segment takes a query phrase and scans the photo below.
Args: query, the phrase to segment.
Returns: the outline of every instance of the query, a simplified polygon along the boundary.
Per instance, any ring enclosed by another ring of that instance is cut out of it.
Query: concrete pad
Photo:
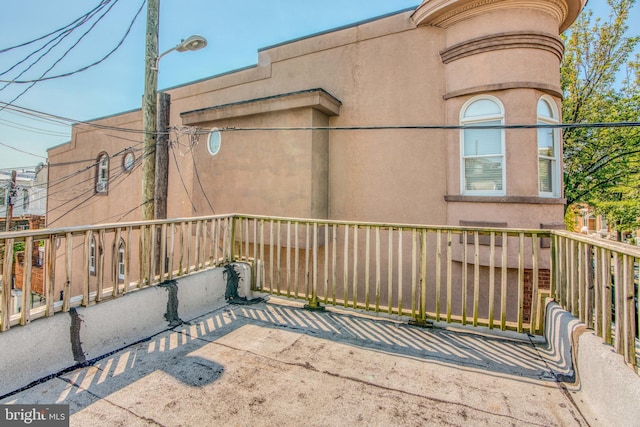
[[[95,365],[76,370],[39,386],[12,396],[13,403],[28,403],[46,393],[52,401],[71,404],[71,425],[171,425],[180,426],[239,425],[528,425],[586,425],[578,409],[558,385],[531,343],[521,340],[497,338],[436,329],[420,329],[395,322],[334,313],[315,313],[288,306],[262,303],[254,306],[228,306],[100,360]]]

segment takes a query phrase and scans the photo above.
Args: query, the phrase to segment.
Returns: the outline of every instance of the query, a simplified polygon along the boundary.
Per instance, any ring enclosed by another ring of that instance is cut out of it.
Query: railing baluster
[[[167,267],[167,223],[161,225],[160,251],[160,269],[159,267],[160,277],[159,279],[161,283],[165,280]],[[206,223],[203,223],[204,234],[206,234]],[[127,272],[125,271],[125,287],[126,289],[127,276]],[[125,245],[125,253],[126,253],[128,245]],[[125,265],[125,270],[128,266],[128,261]],[[207,261],[203,261],[203,263]],[[205,244],[206,246],[206,239]]]
[[[462,290],[461,295],[461,308],[462,324],[466,326],[467,320],[467,296],[468,288],[467,290],[468,274],[468,233],[465,229],[463,232],[463,258],[462,269],[461,286]]]
[[[398,293],[398,315],[403,315],[403,254],[404,250],[403,245],[403,234],[404,230],[400,227],[398,230]]]
[[[393,228],[390,227],[388,230],[388,276],[387,278],[388,282],[387,301],[388,309],[388,313],[390,316],[393,312]]]
[[[611,344],[613,343],[612,336],[612,304],[614,303],[613,298],[612,273],[612,255],[610,250],[604,249],[602,277],[604,293],[603,298],[603,304],[604,308],[603,313],[603,324],[604,338],[606,343]]]
[[[421,230],[421,270],[420,285],[421,289],[420,308],[420,322],[426,322],[427,296],[427,230]]]
[[[156,283],[157,259],[158,252],[157,249],[158,238],[157,233],[157,225],[150,225],[151,233],[151,237],[149,250],[150,254],[149,272],[148,275],[149,281],[148,285],[152,285]],[[114,242],[115,246],[118,244]]]
[[[269,284],[270,292],[273,293],[275,292],[274,279],[274,273],[275,275],[274,266],[274,221],[270,219],[269,224]]]
[[[105,256],[105,229],[100,229],[98,235],[99,235],[97,245],[97,260],[96,264],[97,274],[97,289],[96,302],[100,302],[103,298],[104,280]]]
[[[447,300],[446,315],[447,323],[451,323],[452,309],[452,281],[453,283],[452,274],[452,233],[449,229],[447,232]]]
[[[276,281],[277,279],[276,285],[278,294],[281,294],[281,236],[281,221],[278,221],[277,224],[276,251],[277,249],[276,256]]]
[[[330,283],[329,275],[330,251],[329,246],[330,248],[329,233],[329,226],[325,224],[324,229],[324,248],[323,252],[324,260],[324,302],[326,305],[328,301],[329,287],[329,281]]]
[[[586,285],[586,276],[585,278],[586,270],[586,251],[585,244],[581,243],[578,243],[577,258],[576,260],[578,264],[578,317],[581,322],[586,323],[585,300],[586,295],[585,291]]]
[[[112,292],[113,297],[120,295],[119,288],[119,275],[118,266],[119,246],[121,231],[122,230],[118,227],[115,234],[112,254],[112,268],[111,270],[113,275],[112,278],[113,285]],[[71,236],[67,236],[70,238]]]
[[[92,231],[88,229],[85,233],[84,241],[83,264],[83,291],[82,306],[86,307],[89,306],[90,290],[90,259],[91,241]]]
[[[333,223],[333,232],[332,239],[333,237],[332,252],[332,304],[336,306],[337,280],[337,248],[338,242],[337,229],[337,225]]]
[[[126,293],[129,291],[129,284],[131,280],[131,255],[132,233],[132,228],[130,225],[127,229],[127,235],[125,249],[125,272],[123,292]]]
[[[300,240],[299,233],[299,223],[295,221],[294,226],[294,241],[295,245],[294,256],[294,268],[295,266],[294,275],[294,295],[298,297],[299,291],[299,275],[300,271],[299,266],[299,238]]]
[[[442,274],[441,270],[442,256],[442,243],[441,245],[442,234],[440,228],[436,232],[436,276],[435,311],[435,320],[440,322],[441,312],[441,284]]]
[[[313,263],[312,272],[312,285],[311,306],[316,308],[318,299],[317,293],[318,279],[318,226],[317,222],[313,222],[313,236],[312,259],[313,257],[312,265]]]
[[[519,233],[519,244],[518,277],[518,303],[517,326],[517,330],[520,334],[523,330],[524,304],[524,248],[525,238],[524,233]]]
[[[623,348],[623,328],[624,314],[623,309],[624,305],[623,258],[618,252],[614,252],[614,286],[613,290],[615,295],[615,330],[614,334],[615,336],[614,346],[618,354],[622,354]]]
[[[417,229],[413,228],[412,231],[412,259],[411,263],[412,267],[412,272],[411,276],[412,280],[411,285],[411,302],[412,306],[411,311],[411,317],[417,320],[418,301],[418,297],[416,292],[417,284]]]
[[[370,255],[370,235],[371,227],[366,225],[365,230],[365,269],[364,273],[365,297],[365,310],[369,311],[370,305]]]
[[[174,223],[172,223],[170,229],[170,241],[168,255],[169,260],[168,261],[168,280],[172,280],[174,272],[175,242],[175,238],[176,228]],[[213,222],[212,224],[212,231],[213,229]],[[217,243],[216,246],[216,252],[217,250]],[[214,266],[217,261],[214,262]]]
[[[10,318],[12,309],[11,300],[11,286],[13,270],[13,265],[14,239],[10,238],[5,240],[3,267],[2,294],[2,304],[0,308],[2,312],[2,317],[0,326],[0,330],[3,331],[10,329]]]
[[[201,249],[201,243],[202,225],[201,221],[196,221],[195,250],[194,272],[200,271]],[[242,248],[242,245],[239,246]],[[242,221],[242,219],[239,220]]]
[[[602,337],[602,313],[603,309],[602,304],[602,266],[603,250],[605,249],[595,247],[594,251],[595,255],[594,264],[594,279],[593,283],[594,289],[594,331],[596,335]]]
[[[533,273],[533,283],[531,301],[530,305],[531,311],[529,319],[530,323],[530,333],[534,334],[538,331],[537,322],[538,297],[539,281],[539,242],[537,234],[532,234],[532,243],[533,253],[532,257]]]
[[[349,250],[348,252],[349,244],[349,225],[345,225],[344,245],[343,262],[343,304],[346,309],[348,306],[348,289],[349,269],[348,262],[349,258],[348,256]]]
[[[379,312],[380,308],[381,298],[381,281],[380,256],[381,258],[380,249],[380,228],[376,226],[375,231],[375,287],[376,291],[375,300],[375,313]]]
[[[507,283],[508,261],[508,236],[507,232],[502,232],[502,249],[501,272],[501,303],[500,326],[503,331],[506,329],[507,305],[507,295],[508,287]]]
[[[496,253],[495,248],[496,240],[496,236],[493,230],[490,234],[490,254],[489,259],[490,263],[489,268],[489,289],[488,312],[488,327],[493,330],[494,327],[495,305],[495,259]]]
[[[353,266],[353,275],[352,279],[353,285],[353,308],[355,309],[357,308],[358,292],[358,265],[359,267],[358,258],[358,228],[357,224],[354,228],[353,237],[354,241],[353,248],[354,253]]]
[[[310,224],[307,222],[305,225],[305,277],[304,275],[305,281],[305,298],[308,299],[310,292],[310,232]]]
[[[31,319],[31,291],[32,269],[33,239],[33,237],[29,236],[25,238],[24,261],[23,283],[22,292],[22,307],[20,319],[20,324],[23,326],[29,323]]]
[[[474,289],[473,312],[473,326],[477,326],[478,324],[479,295],[479,270],[480,266],[479,253],[479,235],[478,231],[474,231]]]
[[[624,292],[623,296],[624,300],[624,356],[626,362],[635,366],[636,364],[635,339],[636,333],[635,326],[636,311],[634,298],[635,294],[634,287],[634,281],[633,258],[628,255],[624,255]]]
[[[286,266],[287,270],[286,277],[286,281],[287,297],[291,297],[291,291],[290,287],[291,283],[291,221],[287,222],[286,246]]]

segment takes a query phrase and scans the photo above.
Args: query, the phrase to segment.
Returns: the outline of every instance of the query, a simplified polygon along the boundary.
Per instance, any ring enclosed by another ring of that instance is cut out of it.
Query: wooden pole
[[[11,173],[11,181],[8,194],[8,200],[6,212],[5,225],[5,231],[10,231],[11,227],[11,222],[13,214],[13,208],[16,196],[16,174],[17,176],[15,169]]]
[[[154,213],[154,198],[156,154],[157,108],[157,86],[158,72],[157,67],[159,27],[159,14],[160,0],[148,0],[146,32],[145,75],[145,80],[142,110],[143,114],[144,143],[143,148],[142,171],[142,200],[143,220],[152,220]]]
[[[160,93],[159,97],[158,114],[158,123],[157,128],[159,132],[157,139],[155,161],[155,206],[154,219],[167,219],[168,170],[169,158],[169,136],[168,132],[169,124],[171,96],[167,93]]]

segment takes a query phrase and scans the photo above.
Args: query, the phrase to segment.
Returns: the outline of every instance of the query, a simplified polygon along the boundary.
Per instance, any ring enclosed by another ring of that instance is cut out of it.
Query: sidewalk
[[[71,426],[155,426],[368,425],[519,425],[556,426],[588,425],[574,401],[579,402],[579,392],[565,391],[556,380],[556,374],[564,371],[563,361],[545,351],[544,345],[530,340],[524,335],[499,337],[440,328],[422,329],[391,320],[335,310],[320,313],[302,310],[299,304],[271,297],[270,302],[249,306],[228,306],[108,356],[87,367],[81,368],[52,379],[3,400],[4,404],[65,403],[70,405]]]

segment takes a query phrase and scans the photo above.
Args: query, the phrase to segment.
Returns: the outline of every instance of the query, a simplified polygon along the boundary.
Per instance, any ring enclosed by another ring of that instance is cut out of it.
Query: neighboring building
[[[439,126],[557,123],[561,116],[560,63],[564,47],[558,35],[573,23],[585,0],[493,1],[430,0],[411,10],[262,49],[258,65],[167,90],[172,96],[170,125],[222,130],[194,141],[189,133],[172,134],[174,150],[184,155],[170,156],[168,217],[178,217],[233,212],[302,217],[458,225],[468,223],[534,228],[563,224],[560,132],[556,130],[487,129],[410,129],[342,130],[351,127],[420,125]],[[141,219],[141,132],[118,132],[117,128],[142,130],[141,111],[133,111],[74,126],[71,142],[49,150],[50,182],[63,181],[69,190],[49,199],[48,227]],[[224,130],[224,129],[277,128],[281,130]],[[286,128],[320,128],[316,130],[290,130]]]
[[[168,218],[189,217],[231,212],[277,216],[395,223],[530,228],[563,228],[564,203],[561,175],[562,143],[559,129],[505,129],[501,125],[554,124],[561,119],[560,65],[564,48],[559,36],[578,16],[586,0],[482,0],[426,0],[417,8],[262,49],[257,65],[166,90],[171,96],[171,146],[168,186]],[[142,113],[137,110],[74,125],[71,142],[49,149],[49,195],[47,227],[141,220]],[[97,236],[90,236],[90,260],[76,259],[73,264],[94,274],[96,254],[114,257],[126,251],[125,240],[100,242]],[[517,280],[517,260],[509,260],[510,279]],[[120,281],[116,271],[104,281]],[[131,276],[136,278],[138,265],[131,265]]]
[[[12,171],[0,171],[0,232],[4,232],[6,228],[6,223],[9,205],[13,204],[10,229],[12,231],[43,228],[46,211],[47,189],[47,167],[40,165],[33,170],[22,170],[16,173],[15,184],[12,184]],[[32,307],[40,306],[44,299],[43,248],[40,244],[36,244],[31,255],[32,259],[31,280],[31,295],[30,299]],[[25,252],[19,242],[14,248],[15,253],[12,282],[12,305],[14,313],[21,311]]]
[[[44,226],[44,219],[46,212],[47,190],[47,167],[39,166],[34,170],[23,170],[16,173],[16,180],[12,190],[12,172],[5,170],[0,172],[0,231],[5,231],[6,227],[6,219],[9,205],[13,203],[13,209],[11,221],[11,231],[15,230],[36,229]]]

